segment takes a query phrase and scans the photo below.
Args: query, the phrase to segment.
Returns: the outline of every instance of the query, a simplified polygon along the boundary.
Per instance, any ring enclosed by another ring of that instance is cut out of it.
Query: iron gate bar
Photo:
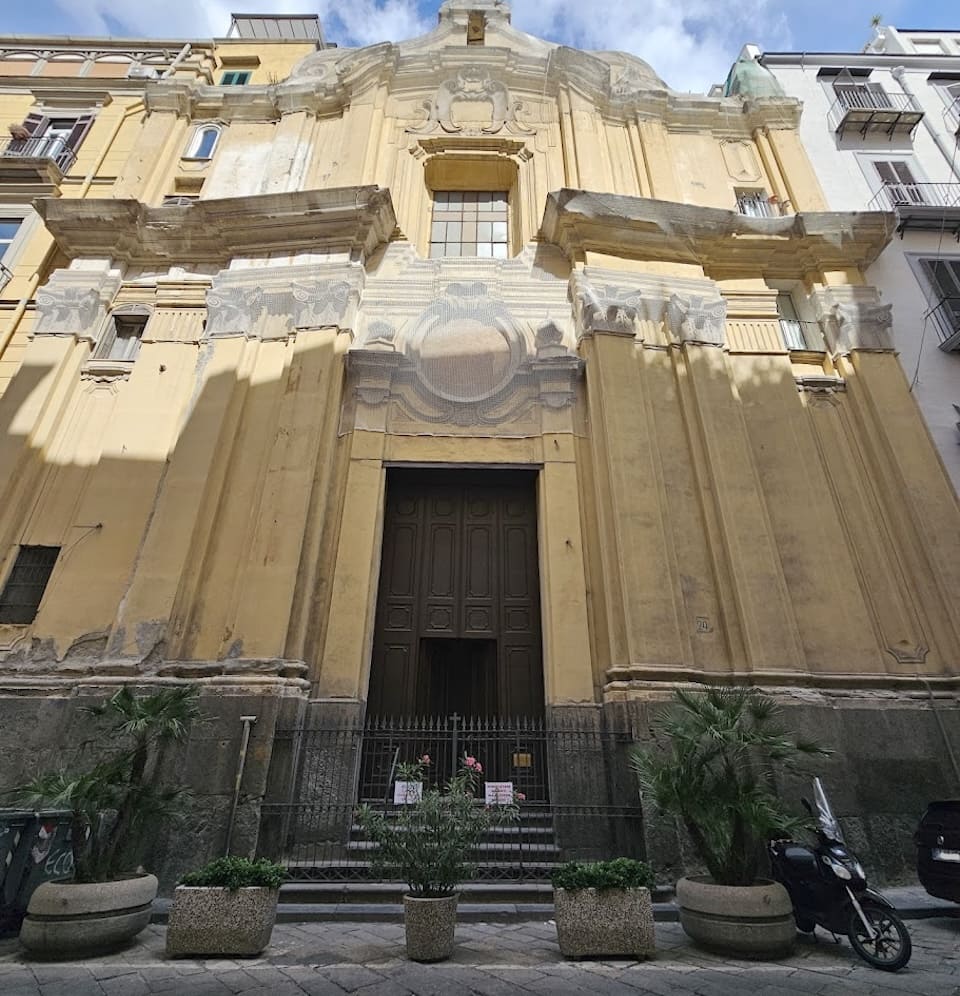
[[[278,730],[274,753],[277,770],[289,772],[290,783],[283,802],[265,802],[261,809],[261,853],[283,862],[294,881],[370,881],[372,844],[354,819],[358,802],[366,802],[389,816],[400,808],[393,804],[393,785],[399,764],[430,754],[428,785],[443,784],[463,756],[473,756],[482,763],[486,780],[511,781],[527,798],[520,806],[520,823],[488,831],[473,856],[477,880],[545,880],[558,862],[571,858],[594,859],[617,856],[643,857],[643,826],[636,779],[629,767],[627,751],[634,738],[623,729],[589,730],[550,726],[538,717],[464,717],[455,715],[424,717],[371,717],[364,723]]]

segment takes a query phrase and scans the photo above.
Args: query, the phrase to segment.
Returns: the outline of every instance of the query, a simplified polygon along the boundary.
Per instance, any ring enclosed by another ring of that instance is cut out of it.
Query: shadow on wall
[[[0,403],[0,542],[7,568],[21,543],[61,547],[45,600],[28,634],[0,626],[0,789],[60,760],[90,733],[78,706],[107,694],[116,681],[201,681],[209,723],[194,729],[170,769],[195,795],[191,828],[157,844],[164,884],[223,847],[243,715],[257,715],[235,838],[238,851],[255,845],[276,726],[292,726],[308,690],[307,665],[319,671],[349,437],[338,437],[344,366],[332,332],[312,345],[234,340],[235,363],[194,386],[211,357],[201,351],[199,364],[160,362],[160,349],[193,349],[181,344],[145,344],[128,382],[77,381],[63,391],[51,368],[24,365]],[[633,348],[635,397],[656,399],[629,409],[642,431],[620,440],[626,467],[652,438],[669,489],[670,505],[653,512],[704,570],[683,582],[714,600],[712,649],[703,650],[703,665],[716,681],[742,666],[737,622],[722,607],[731,547],[746,540],[752,517],[765,517],[770,556],[778,562],[794,606],[801,650],[811,675],[850,673],[823,615],[834,602],[872,634],[864,590],[842,590],[840,568],[824,564],[824,547],[838,564],[866,539],[849,525],[859,515],[866,531],[894,534],[889,494],[862,474],[889,459],[888,452],[859,430],[863,400],[825,390],[817,397],[799,394],[787,356],[726,355],[708,346],[651,355]],[[851,844],[878,855],[888,876],[906,868],[905,835],[920,808],[951,777],[929,715],[922,707],[877,700],[879,708],[841,703],[829,693],[807,692],[791,701],[788,720],[796,728],[823,727],[822,739],[840,752],[825,774],[841,815],[855,818]],[[661,867],[685,863],[674,830],[650,824],[650,855]],[[607,703],[636,729],[648,729],[648,703]],[[883,583],[888,599],[911,602],[906,577],[892,573]],[[875,640],[855,649],[877,674],[887,666]],[[621,493],[624,516],[651,514]],[[33,408],[44,410],[28,429],[20,423]],[[588,361],[585,395],[598,380]],[[610,433],[610,426],[594,423],[590,433]],[[881,581],[861,574],[867,590]]]

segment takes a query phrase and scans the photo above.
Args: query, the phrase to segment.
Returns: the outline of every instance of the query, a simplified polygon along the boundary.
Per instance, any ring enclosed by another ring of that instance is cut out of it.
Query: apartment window
[[[937,84],[943,100],[947,107],[946,115],[955,129],[960,123],[960,80],[946,81]]]
[[[752,217],[779,217],[779,212],[774,204],[770,202],[769,195],[763,189],[736,189],[737,209],[740,214]]]
[[[213,125],[208,125],[197,128],[189,143],[184,158],[202,160],[209,160],[212,156],[220,134],[220,127]]]
[[[0,218],[0,261],[2,261],[6,253],[9,249],[22,223],[22,218]]]
[[[93,123],[93,115],[69,116],[50,116],[31,112],[22,124],[13,129],[14,141],[10,142],[5,154],[52,159],[64,173],[71,167],[76,158],[76,154]]]
[[[227,86],[245,85],[249,82],[251,75],[251,71],[227,71],[222,74],[220,85]]]
[[[21,546],[14,564],[0,597],[0,623],[15,624],[29,624],[35,619],[61,547],[37,546]]]
[[[920,260],[920,266],[931,285],[936,299],[932,301],[929,316],[937,330],[942,343],[960,333],[960,259],[933,258]]]
[[[786,348],[790,350],[802,350],[807,348],[803,327],[792,294],[786,291],[780,291],[777,297],[777,308],[781,332]]]
[[[430,248],[430,257],[488,257],[504,259],[508,257],[508,195],[506,191],[435,191]]]
[[[917,204],[924,204],[926,200],[922,186],[918,183],[908,162],[900,160],[886,161],[874,160],[873,165],[887,195],[888,202],[890,206]]]
[[[93,359],[123,363],[131,363],[135,360],[140,348],[141,340],[149,315],[144,311],[137,310],[128,312],[116,312],[110,316],[103,334],[94,352]]]

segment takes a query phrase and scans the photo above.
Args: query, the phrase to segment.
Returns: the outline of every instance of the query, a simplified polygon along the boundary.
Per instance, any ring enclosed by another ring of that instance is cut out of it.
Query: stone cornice
[[[512,99],[531,104],[545,98],[553,100],[563,88],[579,94],[607,119],[623,121],[638,117],[662,120],[669,128],[682,131],[710,131],[719,136],[745,137],[758,127],[797,128],[802,104],[793,98],[770,98],[747,100],[681,93],[644,78],[611,79],[611,64],[592,54],[561,46],[549,52],[514,50],[495,46],[466,49],[461,45],[410,51],[388,42],[342,53],[318,52],[286,81],[276,84],[237,88],[206,85],[179,78],[146,83],[144,100],[149,110],[173,112],[190,119],[247,120],[278,120],[283,114],[304,111],[318,116],[341,113],[354,98],[375,86],[387,85],[392,96],[430,98],[445,81],[455,77],[467,65],[489,74],[491,78],[508,87]]]
[[[389,238],[397,223],[389,191],[373,185],[302,191],[237,198],[201,200],[184,207],[149,207],[138,201],[122,199],[40,199],[34,204],[62,251],[69,257],[111,258],[137,264],[191,261],[224,264],[237,255],[259,257],[278,252],[348,253],[352,259],[362,261]]]
[[[715,278],[746,272],[791,278],[809,270],[832,271],[869,266],[888,243],[896,225],[893,214],[875,212],[811,212],[771,219],[750,218],[731,211],[664,201],[564,188],[549,194],[541,227],[541,238],[556,245],[574,262],[586,251],[641,260],[652,260],[701,265]]]

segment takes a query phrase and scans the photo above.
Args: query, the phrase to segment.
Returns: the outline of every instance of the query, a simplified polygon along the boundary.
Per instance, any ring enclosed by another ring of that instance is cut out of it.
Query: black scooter
[[[842,832],[829,804],[819,778],[814,778],[814,794],[816,813],[807,799],[801,800],[810,815],[816,818],[818,826],[816,847],[812,847],[790,840],[772,840],[769,845],[773,877],[785,887],[790,896],[798,929],[805,933],[813,933],[819,925],[835,935],[846,934],[857,954],[873,967],[887,971],[896,971],[908,964],[912,951],[909,933],[893,907],[883,896],[867,887],[865,871],[856,856],[846,848]]]

